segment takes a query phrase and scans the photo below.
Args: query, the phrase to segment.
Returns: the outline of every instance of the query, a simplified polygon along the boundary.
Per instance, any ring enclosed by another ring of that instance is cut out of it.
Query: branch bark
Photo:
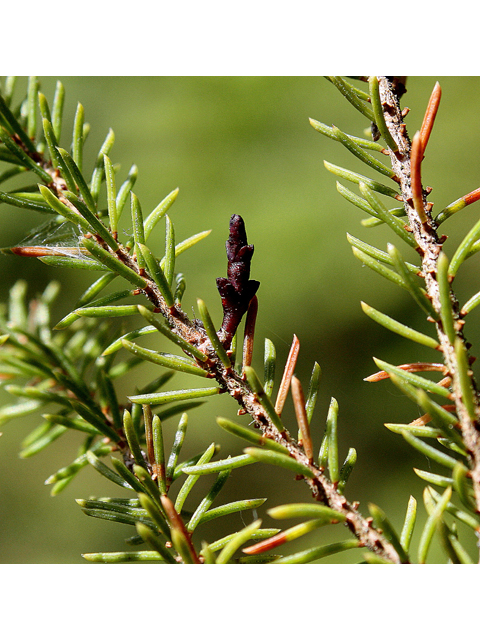
[[[387,126],[398,147],[398,152],[390,152],[392,167],[398,179],[409,224],[418,246],[417,250],[422,258],[422,273],[425,280],[425,289],[433,304],[435,310],[440,314],[441,306],[438,279],[438,262],[445,236],[438,236],[435,222],[431,214],[431,207],[427,206],[425,189],[423,189],[423,202],[426,219],[422,224],[422,213],[415,210],[412,189],[411,143],[405,126],[400,108],[398,95],[387,77],[379,76],[380,94]],[[469,415],[462,393],[460,381],[459,369],[454,346],[445,331],[441,321],[436,321],[436,329],[448,374],[451,378],[456,410],[460,428],[468,453],[477,509],[480,513],[480,411],[478,390],[472,371],[469,372],[474,391],[476,419],[472,419]],[[463,343],[468,355],[468,346],[463,333],[464,322],[460,316],[458,300],[450,287],[450,297],[453,309],[455,334]]]

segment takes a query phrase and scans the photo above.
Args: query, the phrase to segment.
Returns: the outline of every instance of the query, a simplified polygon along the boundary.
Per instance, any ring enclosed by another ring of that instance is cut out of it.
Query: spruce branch
[[[341,467],[337,438],[338,402],[332,397],[318,460],[314,460],[310,424],[316,400],[321,370],[315,362],[307,395],[294,372],[301,344],[295,335],[275,401],[272,397],[276,354],[273,344],[266,340],[263,384],[252,367],[259,282],[249,279],[254,246],[248,244],[245,223],[239,214],[231,217],[227,244],[227,277],[217,279],[224,317],[218,332],[204,301],[198,298],[199,320],[188,317],[181,304],[186,279],[175,271],[175,258],[210,232],[201,232],[176,245],[173,223],[167,213],[179,190],[172,191],[144,221],[139,198],[132,191],[138,170],[133,166],[118,193],[111,153],[114,137],[110,129],[96,159],[90,180],[83,172],[83,144],[88,131],[80,104],[77,109],[71,155],[59,146],[64,98],[63,86],[58,82],[51,113],[36,77],[31,77],[19,119],[9,108],[10,99],[0,100],[0,158],[15,166],[1,176],[3,181],[24,171],[42,183],[0,194],[0,200],[11,205],[56,215],[48,229],[70,225],[80,246],[68,248],[31,243],[9,250],[18,255],[39,257],[50,264],[108,271],[84,293],[75,309],[53,327],[66,330],[53,337],[47,320],[51,294],[45,290],[37,310],[26,311],[23,284],[12,289],[8,319],[1,317],[4,374],[29,378],[31,385],[8,384],[5,389],[24,401],[0,411],[0,420],[29,413],[50,401],[61,406],[25,439],[21,456],[31,456],[73,428],[88,435],[75,461],[49,478],[58,494],[82,466],[89,464],[113,483],[138,493],[136,500],[106,499],[79,501],[87,515],[137,526],[132,544],[144,541],[154,550],[137,554],[94,554],[87,559],[109,561],[133,560],[196,563],[227,563],[247,540],[271,539],[243,550],[261,562],[295,563],[312,561],[338,551],[363,546],[366,562],[408,563],[417,501],[411,496],[401,536],[397,535],[382,509],[369,504],[370,517],[361,516],[356,502],[348,502],[342,493],[358,456],[352,447]],[[442,354],[444,363],[419,362],[395,366],[374,357],[381,372],[367,378],[370,382],[388,378],[425,413],[408,425],[386,424],[420,453],[451,471],[452,478],[415,469],[418,476],[445,489],[442,496],[428,486],[423,496],[429,517],[420,541],[418,560],[424,562],[436,531],[451,562],[471,562],[444,514],[449,513],[478,532],[480,507],[480,400],[463,331],[465,317],[480,301],[478,292],[461,309],[451,286],[463,261],[480,250],[480,222],[473,226],[449,261],[443,249],[446,237],[437,235],[441,222],[480,197],[478,189],[446,206],[435,219],[422,182],[422,162],[440,104],[441,88],[436,83],[420,130],[409,140],[399,100],[405,91],[405,77],[358,77],[368,83],[368,94],[338,76],[328,78],[358,111],[370,120],[373,141],[351,136],[338,128],[310,120],[316,131],[340,143],[361,162],[391,181],[389,186],[330,163],[324,165],[337,176],[359,186],[360,197],[337,182],[339,194],[373,217],[361,222],[366,228],[383,224],[421,256],[421,267],[405,262],[400,251],[390,242],[385,252],[348,235],[355,256],[366,265],[410,294],[436,328],[437,339],[403,324],[362,302],[365,313],[387,329]],[[285,505],[269,512],[271,516],[315,518],[282,532],[260,528],[260,520],[197,551],[191,535],[202,522],[262,504],[263,499],[245,500],[209,509],[233,469],[258,462],[279,466],[306,482],[316,503],[312,505]],[[201,404],[196,400],[219,393],[230,394],[251,420],[254,430],[218,417],[217,425],[249,443],[242,456],[211,461],[218,449],[214,444],[184,463],[177,463],[187,424],[185,409]],[[281,558],[261,554],[327,523],[346,525],[357,539],[319,547]],[[112,381],[143,360],[162,366],[168,372],[130,396],[128,406],[119,405]],[[140,316],[150,324],[112,340],[105,321],[90,341],[86,332],[101,318],[132,316]],[[189,520],[183,506],[199,476],[217,472],[217,478]],[[182,356],[145,349],[131,340],[156,330],[183,351]],[[207,378],[212,386],[166,391],[160,389],[175,371]],[[183,411],[168,462],[165,453],[161,420]],[[165,216],[165,256],[158,260],[147,243],[153,227]],[[130,195],[133,238],[122,243],[118,236],[118,221]],[[298,428],[297,440],[291,435],[281,411],[291,391]],[[129,289],[98,298],[98,294],[118,275],[129,282]],[[236,364],[237,332],[245,315],[243,362]],[[114,353],[122,347],[135,358],[112,367]],[[37,99],[42,117],[44,139],[36,141]],[[167,495],[173,480],[184,479],[174,503]],[[145,296],[146,304],[112,304],[130,296]],[[419,375],[426,371],[438,371],[444,377],[438,384]],[[113,471],[99,459],[117,451],[124,459],[112,458]],[[101,210],[98,204],[103,181],[106,187],[107,209]],[[425,443],[423,438],[435,438],[449,453]],[[70,328],[76,320],[85,330],[85,339]],[[467,511],[455,507],[450,501],[453,491]],[[372,155],[377,152],[391,159],[391,168]],[[383,197],[395,199],[396,207],[388,210]],[[152,406],[170,405],[153,416]],[[91,364],[94,375],[85,374]]]
[[[470,368],[471,358],[468,353],[468,346],[463,331],[464,321],[460,312],[458,301],[451,287],[454,277],[448,270],[448,262],[442,250],[446,237],[437,234],[438,225],[431,213],[432,205],[427,202],[426,195],[430,192],[421,185],[421,164],[437,111],[441,93],[438,83],[433,90],[421,131],[416,134],[411,142],[408,135],[399,103],[399,96],[389,78],[381,76],[379,80],[379,89],[386,125],[397,146],[397,151],[389,150],[392,166],[399,183],[410,230],[417,245],[417,251],[422,259],[422,273],[427,294],[439,318],[435,322],[438,338],[446,369],[452,381],[452,390],[458,422],[468,453],[477,509],[480,513],[480,400],[475,379]]]
[[[409,561],[399,547],[396,538],[373,525],[373,518],[365,518],[358,512],[358,503],[349,503],[343,494],[343,486],[354,463],[354,455],[349,453],[346,471],[342,474],[339,467],[335,428],[330,424],[327,443],[330,480],[321,465],[314,462],[308,426],[316,396],[315,383],[319,378],[319,367],[315,370],[306,404],[298,380],[293,377],[300,342],[295,338],[275,406],[250,366],[256,310],[258,282],[249,278],[253,246],[248,244],[243,218],[237,215],[232,216],[227,244],[227,278],[216,279],[225,315],[221,329],[216,333],[205,305],[199,300],[200,314],[204,323],[188,318],[172,288],[176,250],[172,224],[167,216],[166,256],[159,264],[145,243],[154,223],[160,219],[176,196],[174,191],[144,223],[138,198],[131,191],[134,179],[133,174],[117,196],[112,163],[109,156],[114,137],[110,130],[98,156],[89,186],[82,172],[81,150],[84,138],[83,109],[78,108],[72,156],[58,146],[60,119],[58,106],[55,122],[51,124],[47,102],[39,96],[50,161],[24,133],[19,139],[17,122],[12,120],[13,131],[2,130],[2,141],[26,168],[41,178],[40,193],[48,211],[57,213],[82,229],[81,251],[88,252],[97,263],[125,279],[135,287],[134,295],[144,295],[153,306],[152,310],[139,305],[79,307],[73,316],[121,316],[139,312],[157,329],[180,347],[192,362],[190,367],[183,360],[164,354],[153,355],[126,340],[119,343],[139,357],[159,361],[164,366],[197,372],[197,368],[216,380],[218,387],[161,393],[149,392],[130,397],[133,409],[124,411],[122,422],[117,405],[111,419],[91,414],[80,402],[73,399],[69,402],[82,417],[112,440],[123,455],[125,466],[115,459],[111,460],[118,474],[111,471],[88,449],[84,458],[102,473],[121,486],[128,485],[140,494],[147,489],[155,500],[159,491],[151,478],[161,476],[160,485],[168,492],[170,474],[159,452],[157,461],[153,453],[154,422],[150,427],[149,406],[177,399],[200,397],[221,391],[232,396],[240,406],[240,413],[249,413],[255,427],[261,431],[262,443],[272,442],[267,448],[247,448],[241,464],[258,460],[285,467],[306,481],[314,498],[336,514],[335,521],[343,522],[358,539],[339,548],[363,547],[384,561],[397,563]],[[199,558],[192,545],[190,534],[181,521],[178,499],[175,508],[163,494],[161,503],[184,561],[198,562]],[[250,308],[246,330],[247,342],[241,375],[235,370],[230,359],[230,347],[240,322]],[[283,425],[280,414],[292,381],[302,443],[297,442]],[[130,191],[134,241],[122,245],[117,236],[117,221]],[[390,175],[389,171],[335,129],[333,134],[366,161]],[[100,186],[104,176],[106,181],[109,227],[105,226],[97,204]],[[139,405],[144,409],[148,454],[143,453],[137,436]],[[359,96],[337,77],[334,82],[343,88],[357,107],[367,94]],[[232,540],[232,549],[251,537],[249,529]],[[137,531],[144,540],[156,544],[141,521]],[[34,256],[39,257],[52,256],[51,250],[37,247]],[[386,213],[385,218],[407,238],[399,223]],[[190,474],[184,488],[194,483],[196,476]],[[209,460],[200,459],[198,467],[209,465]],[[361,109],[371,116],[371,109],[365,104]],[[16,254],[32,255],[18,247]],[[319,558],[325,554],[322,547],[316,552]],[[66,326],[71,320],[64,319],[58,326]],[[89,515],[104,517],[94,509]],[[34,125],[31,117],[29,129],[33,135]],[[25,202],[18,201],[16,206],[25,206]]]

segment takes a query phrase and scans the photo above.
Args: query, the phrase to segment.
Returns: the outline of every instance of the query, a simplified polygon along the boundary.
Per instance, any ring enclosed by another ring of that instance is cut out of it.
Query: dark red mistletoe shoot
[[[230,220],[229,237],[226,243],[226,249],[228,262],[227,273],[227,278],[216,278],[217,287],[222,300],[223,312],[223,320],[219,335],[224,347],[229,348],[238,326],[243,316],[246,312],[252,299],[255,295],[260,284],[257,280],[250,280],[250,265],[254,250],[254,246],[248,244],[244,221],[240,215],[233,215]]]

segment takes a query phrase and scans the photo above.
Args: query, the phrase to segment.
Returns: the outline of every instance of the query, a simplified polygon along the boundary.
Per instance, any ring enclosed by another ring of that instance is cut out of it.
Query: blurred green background
[[[345,493],[350,500],[359,500],[365,514],[369,500],[384,508],[395,525],[400,529],[410,493],[419,501],[420,522],[425,521],[421,483],[411,466],[436,471],[429,461],[410,449],[401,437],[388,432],[382,423],[409,421],[420,414],[390,383],[367,384],[362,379],[376,370],[372,355],[396,364],[432,358],[430,350],[395,337],[365,317],[360,308],[360,299],[424,332],[433,332],[407,294],[364,267],[353,257],[345,232],[384,249],[395,237],[382,227],[366,229],[359,222],[366,216],[336,193],[335,177],[324,168],[323,159],[379,179],[338,144],[320,135],[308,123],[309,116],[360,137],[367,124],[327,80],[315,77],[65,77],[66,101],[62,145],[68,149],[77,100],[81,102],[92,128],[86,145],[84,166],[90,168],[110,126],[117,136],[110,158],[121,166],[116,185],[124,180],[132,163],[139,167],[139,177],[134,189],[146,215],[172,188],[181,188],[171,212],[178,241],[205,229],[213,229],[207,239],[179,258],[177,268],[188,277],[183,307],[189,314],[199,296],[205,300],[218,326],[221,320],[221,306],[214,279],[226,273],[225,243],[231,214],[244,216],[249,241],[255,245],[251,276],[261,282],[254,365],[262,372],[263,339],[270,338],[276,344],[278,379],[295,332],[301,344],[297,373],[306,388],[315,359],[323,370],[321,390],[312,425],[314,441],[318,448],[331,396],[339,401],[340,455],[343,459],[351,445],[357,449],[358,461]],[[18,457],[19,443],[38,422],[31,417],[6,424],[2,429],[0,477],[0,563],[82,563],[81,552],[124,550],[124,539],[134,533],[129,527],[85,517],[73,500],[94,495],[122,494],[89,467],[60,495],[52,499],[43,480],[74,458],[81,439],[69,433],[37,456],[24,461]],[[429,96],[437,78],[443,89],[442,102],[423,166],[424,184],[433,187],[434,212],[479,186],[478,153],[480,146],[480,77],[410,77],[402,104],[412,109],[406,120],[410,136],[420,127]],[[258,465],[234,471],[215,504],[247,497],[268,497],[267,504],[258,512],[265,526],[278,526],[264,511],[269,506],[308,499],[307,487],[282,469]],[[1,300],[7,299],[9,287],[19,278],[28,280],[30,296],[42,290],[52,278],[62,282],[62,292],[55,310],[54,322],[65,315],[95,276],[75,271],[58,271],[35,260],[1,255]],[[243,443],[220,431],[213,418],[218,414],[237,419],[234,403],[222,395],[191,413],[183,457],[187,458],[214,441],[222,445],[222,455],[242,453]],[[1,246],[13,245],[44,220],[43,216],[1,205]],[[443,225],[442,231],[449,236],[445,251],[451,258],[456,245],[478,217],[478,205],[471,206]],[[211,523],[200,529],[197,538],[211,541],[251,522],[250,513]],[[461,268],[455,288],[462,304],[475,292],[478,258],[474,258]],[[157,373],[145,366],[118,387],[121,398]],[[332,527],[309,535],[313,545],[329,542],[346,534]],[[475,309],[465,331],[477,356],[480,339]],[[213,478],[200,479],[186,507],[194,509]],[[57,78],[41,78],[41,88],[51,103]],[[350,562],[361,558],[356,551],[333,557],[332,562]],[[288,400],[284,419],[295,434],[292,406]],[[171,442],[176,424],[175,418],[165,423],[167,442]],[[406,259],[416,260],[415,252],[397,243]],[[428,561],[441,561],[443,556],[435,549]],[[162,254],[161,228],[154,237]],[[17,91],[18,100],[26,83],[21,78]],[[11,400],[2,390],[1,402]],[[180,388],[180,375],[171,388]],[[124,213],[124,230],[130,226]]]

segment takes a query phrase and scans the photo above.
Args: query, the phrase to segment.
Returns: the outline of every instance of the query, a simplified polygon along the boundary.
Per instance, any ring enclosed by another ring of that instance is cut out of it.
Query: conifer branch
[[[379,89],[387,126],[398,147],[398,152],[390,152],[392,167],[399,181],[403,200],[409,223],[409,227],[417,244],[417,251],[422,259],[422,270],[427,294],[440,318],[435,322],[440,347],[448,374],[452,380],[452,388],[459,425],[468,453],[471,467],[470,472],[472,478],[477,508],[480,513],[480,404],[476,381],[470,368],[471,358],[466,354],[467,374],[473,391],[472,395],[473,407],[469,407],[462,383],[464,369],[458,360],[459,347],[455,348],[455,343],[458,339],[464,353],[468,354],[468,345],[463,334],[464,322],[459,311],[458,301],[450,286],[454,277],[446,273],[443,279],[446,291],[441,292],[442,280],[438,265],[442,255],[442,246],[446,238],[438,236],[436,223],[431,214],[431,207],[426,200],[427,191],[418,184],[420,166],[436,112],[438,108],[440,93],[438,83],[435,88],[428,108],[425,120],[428,124],[422,127],[422,133],[414,138],[415,145],[410,142],[399,104],[399,98],[392,84],[387,77],[379,77]],[[447,299],[450,304],[453,336],[445,324],[445,306]],[[423,211],[419,210],[419,196],[421,196]]]
[[[137,262],[120,243],[116,252],[97,235],[95,239],[99,246],[145,280],[145,285],[136,293],[143,293],[154,306],[156,311],[163,315],[173,333],[206,355],[205,359],[196,359],[197,365],[206,371],[208,375],[215,378],[222,391],[230,394],[239,404],[242,412],[247,413],[253,418],[255,426],[261,430],[266,438],[270,439],[285,447],[291,458],[301,465],[299,469],[304,469],[304,480],[310,488],[314,498],[342,515],[346,525],[357,538],[360,545],[387,561],[397,563],[402,561],[394,547],[373,524],[372,518],[365,518],[359,513],[357,503],[350,503],[337,489],[337,483],[329,481],[321,470],[290,435],[287,430],[279,431],[264,408],[258,396],[245,379],[233,369],[227,366],[218,355],[203,326],[197,321],[192,322],[177,303],[173,309],[166,302],[154,280],[144,269],[140,269]],[[227,243],[228,273],[229,279],[221,278],[217,280],[224,305],[225,317],[220,333],[226,343],[230,342],[242,317],[259,286],[258,282],[249,280],[251,258],[254,248],[247,244],[244,223],[240,216],[233,216],[230,227],[230,235]],[[62,196],[66,186],[56,175],[49,186],[53,193],[76,213],[74,206]],[[126,443],[122,438],[122,451],[125,459],[132,456]]]
[[[149,351],[132,343],[130,339],[151,331],[151,326],[127,334],[103,350],[103,358],[122,346],[140,358],[174,369],[216,380],[217,386],[156,393],[155,384],[130,397],[132,411],[125,409],[122,419],[111,380],[103,370],[98,373],[102,409],[89,405],[90,395],[80,376],[67,364],[56,379],[69,396],[58,395],[68,412],[74,409],[84,421],[63,417],[49,436],[51,442],[69,426],[105,436],[106,452],[98,446],[98,455],[118,449],[124,456],[124,464],[113,458],[114,473],[89,449],[82,453],[81,464],[89,463],[116,484],[136,491],[150,521],[139,515],[137,503],[113,508],[107,518],[136,525],[138,534],[168,562],[215,562],[213,545],[198,555],[190,537],[232,469],[258,460],[283,467],[306,481],[316,502],[315,514],[327,512],[330,523],[344,523],[358,539],[300,553],[286,558],[285,562],[309,561],[342,549],[363,547],[380,561],[407,564],[409,557],[383,511],[370,504],[371,518],[360,515],[357,502],[348,502],[342,492],[357,457],[351,448],[342,469],[339,465],[337,439],[338,403],[332,398],[318,463],[314,462],[309,428],[321,370],[315,365],[306,401],[294,371],[300,342],[294,340],[275,405],[270,400],[273,384],[274,349],[270,348],[264,386],[251,367],[258,283],[249,277],[254,245],[248,245],[244,221],[239,215],[232,216],[227,244],[227,278],[216,279],[225,317],[217,333],[204,302],[199,300],[200,320],[191,320],[181,307],[182,278],[177,275],[177,289],[173,290],[176,250],[173,226],[166,215],[165,257],[158,262],[146,244],[150,231],[177,195],[173,191],[144,222],[138,198],[131,192],[136,172],[132,172],[117,196],[113,166],[108,156],[114,137],[110,130],[97,158],[90,186],[82,174],[83,115],[79,110],[72,156],[57,146],[61,121],[60,96],[52,123],[45,100],[40,97],[49,161],[5,109],[7,129],[1,128],[2,141],[19,162],[42,180],[39,199],[2,194],[14,206],[42,207],[65,218],[82,229],[81,252],[92,256],[92,263],[126,279],[135,289],[120,294],[144,295],[154,308],[137,305],[112,306],[106,298],[94,300],[100,288],[85,303],[57,324],[57,328],[68,327],[77,317],[141,314],[151,325],[183,350],[185,357]],[[444,353],[446,379],[452,379],[453,397],[464,440],[470,454],[478,509],[480,502],[480,448],[478,440],[478,396],[469,367],[469,357],[462,331],[463,321],[449,286],[455,272],[441,252],[442,243],[421,183],[421,162],[438,107],[440,92],[436,89],[421,133],[410,146],[397,100],[405,85],[402,77],[392,84],[384,77],[370,79],[371,98],[339,77],[330,79],[359,111],[374,121],[389,148],[392,171],[363,149],[379,150],[377,145],[358,143],[335,127],[317,129],[340,142],[359,159],[400,185],[401,195],[395,189],[327,163],[327,169],[359,185],[363,198],[354,197],[359,205],[422,254],[425,286],[431,306],[393,245],[386,254],[363,245],[357,256],[385,276],[410,291],[436,323],[440,342],[406,327],[366,305],[367,312],[390,329]],[[186,414],[182,415],[171,457],[166,467],[160,416],[153,416],[150,407],[176,400],[193,400],[221,392],[230,394],[251,418],[257,432],[218,419],[220,425],[257,446],[246,448],[244,456],[211,463],[215,445],[180,468],[176,463],[186,427]],[[451,414],[428,399],[424,389],[451,398],[443,386],[432,383],[417,390],[413,386],[418,380],[411,365],[395,368],[379,360],[392,379],[439,421],[438,431],[449,433]],[[217,482],[186,527],[183,521],[182,506],[199,473],[220,472]],[[414,432],[401,432],[408,441],[455,469],[454,481],[463,491],[466,474],[453,457],[442,454],[417,439]],[[259,520],[232,537],[216,560],[226,563],[246,540],[263,533]],[[291,384],[300,434],[299,442],[291,436],[280,415]],[[134,239],[123,244],[118,240],[117,221],[130,192]],[[248,310],[243,364],[236,371],[233,342],[241,320]],[[396,210],[388,211],[374,192],[404,201],[410,227],[405,227]],[[10,384],[11,393],[43,402],[54,400],[54,394],[36,387],[24,389]],[[97,204],[104,173],[106,178],[109,227],[105,226]],[[166,495],[175,475],[188,474],[174,505]],[[266,550],[318,525],[304,523],[299,530],[286,532],[274,542],[257,548]],[[173,558],[148,527],[155,524],[180,555]],[[449,505],[447,492],[437,507],[433,504],[431,532],[438,518]],[[87,515],[104,518],[106,510],[97,504],[85,507]],[[142,449],[139,435],[143,410],[147,454]],[[455,263],[456,269],[477,238],[472,236]],[[30,106],[28,124],[29,135],[34,136],[34,113]],[[421,558],[425,558],[431,537],[426,536]],[[403,538],[407,539],[414,522],[411,518]],[[39,90],[34,78],[30,84],[32,93]],[[23,254],[41,256],[42,246],[34,253]],[[57,474],[56,483],[69,478]],[[287,504],[286,513],[296,511]],[[395,266],[398,275],[385,265]],[[182,244],[187,246],[198,234]]]

